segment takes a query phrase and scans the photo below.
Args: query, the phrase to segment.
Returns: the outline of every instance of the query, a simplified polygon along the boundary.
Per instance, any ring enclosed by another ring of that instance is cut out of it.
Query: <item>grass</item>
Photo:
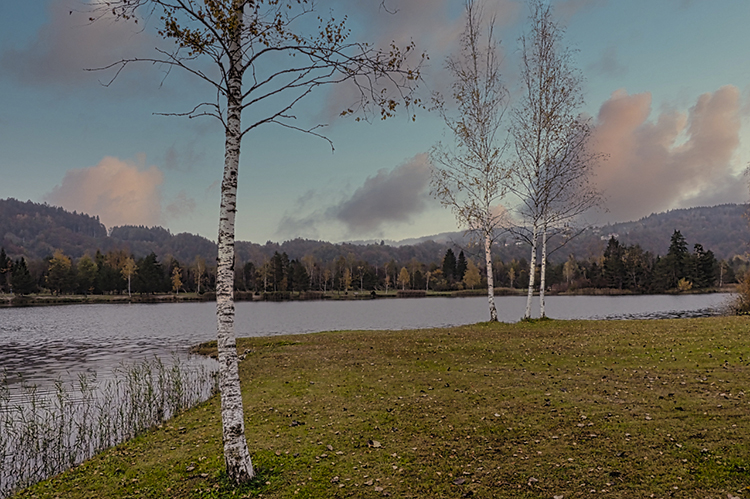
[[[482,324],[448,329],[376,332],[350,331],[239,340],[248,441],[259,476],[254,483],[237,490],[228,484],[222,470],[219,402],[217,396],[157,429],[98,456],[72,470],[20,493],[22,498],[147,497],[209,498],[226,497],[301,498],[356,497],[474,497],[478,498],[631,497],[721,498],[750,495],[750,380],[750,320],[746,317],[647,321],[534,321],[515,324]]]

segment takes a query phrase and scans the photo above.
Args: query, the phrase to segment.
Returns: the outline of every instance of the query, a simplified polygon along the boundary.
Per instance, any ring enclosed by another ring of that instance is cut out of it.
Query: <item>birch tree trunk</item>
[[[525,310],[524,319],[531,319],[531,310],[534,286],[535,282],[536,257],[537,251],[538,227],[535,222],[532,229],[531,252],[529,270],[529,279],[526,308]]]
[[[547,254],[547,234],[548,230],[545,222],[542,229],[542,244],[540,282],[540,318],[546,318],[545,305],[546,272]]]
[[[228,91],[224,173],[222,182],[218,240],[217,285],[216,297],[217,307],[217,340],[219,367],[219,378],[225,463],[229,478],[236,483],[247,482],[255,475],[245,437],[243,404],[238,371],[238,360],[234,330],[234,318],[235,312],[233,291],[234,275],[234,252],[236,201],[241,135],[241,104],[242,84],[240,38],[242,19],[240,14],[236,35],[232,37],[229,51],[230,65],[227,81]]]
[[[494,299],[494,277],[491,252],[492,239],[489,232],[485,231],[485,237],[484,244],[486,265],[488,300],[490,316],[490,321],[494,322],[498,322],[498,315]]]

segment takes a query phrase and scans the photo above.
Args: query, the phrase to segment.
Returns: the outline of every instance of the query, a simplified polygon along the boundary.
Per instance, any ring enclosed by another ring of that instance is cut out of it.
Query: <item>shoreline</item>
[[[22,295],[4,294],[0,295],[0,308],[52,306],[78,304],[174,303],[206,302],[215,301],[215,292],[200,294],[192,293],[174,294],[170,293],[149,295],[133,295],[129,297],[125,295],[56,295],[44,294]],[[487,296],[484,290],[425,291],[419,290],[398,290],[387,292],[323,292],[317,291],[309,292],[282,292],[257,294],[240,291],[235,292],[235,302],[249,301],[351,301],[376,299],[445,297],[454,298]],[[680,292],[676,290],[659,293],[636,293],[626,290],[603,288],[585,288],[572,291],[558,292],[547,292],[545,296],[626,296],[737,293],[737,285],[729,285],[721,288],[714,287],[703,290],[691,290],[687,292]],[[526,290],[505,288],[495,288],[495,297],[510,296],[526,296]],[[539,296],[536,291],[533,296]]]

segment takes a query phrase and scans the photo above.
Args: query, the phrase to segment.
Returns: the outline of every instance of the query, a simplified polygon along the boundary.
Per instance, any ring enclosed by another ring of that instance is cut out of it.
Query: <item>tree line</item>
[[[440,259],[426,262],[413,258],[407,261],[393,259],[382,265],[375,265],[351,253],[324,261],[309,253],[298,259],[290,259],[286,252],[275,251],[271,258],[236,263],[234,290],[255,293],[302,293],[310,291],[337,293],[405,290],[450,291],[480,289],[487,284],[480,253],[449,248]],[[76,260],[58,250],[42,260],[12,259],[0,248],[0,292],[26,294],[41,292],[56,294],[111,294],[202,293],[215,291],[216,268],[200,256],[189,262],[182,262],[170,255],[161,259],[153,252],[139,258],[124,250],[97,251],[93,256],[86,255]],[[545,281],[550,292],[573,292],[584,289],[613,289],[636,293],[655,293],[719,287],[734,283],[748,268],[747,262],[738,256],[730,260],[717,260],[712,252],[697,242],[690,251],[682,232],[675,230],[665,256],[656,255],[636,245],[624,245],[612,236],[601,256],[578,260],[572,254],[564,263],[547,263]],[[496,257],[492,268],[495,287],[519,290],[527,287],[531,275],[529,262],[524,258],[505,261]],[[541,265],[535,265],[535,279],[540,282]]]

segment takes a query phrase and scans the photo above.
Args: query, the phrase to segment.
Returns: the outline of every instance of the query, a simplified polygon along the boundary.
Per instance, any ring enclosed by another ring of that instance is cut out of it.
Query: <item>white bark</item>
[[[490,232],[486,230],[484,240],[484,245],[486,264],[487,286],[490,321],[497,322],[498,320],[498,315],[494,297],[494,280],[491,251],[492,239]]]
[[[546,272],[547,254],[547,227],[545,223],[542,229],[542,244],[541,261],[540,284],[540,290],[539,294],[540,298],[540,318],[546,318],[545,305]]]
[[[525,310],[524,319],[531,319],[531,310],[533,295],[535,280],[536,258],[537,250],[538,228],[535,222],[532,229],[531,252],[529,268],[529,278],[526,309]]]
[[[238,41],[242,29],[238,28],[230,46],[229,55],[232,60],[228,80],[228,88],[225,154],[225,163],[222,184],[218,240],[217,284],[216,298],[217,304],[217,340],[219,367],[219,384],[221,395],[221,407],[225,464],[229,478],[236,483],[247,482],[255,475],[245,437],[243,404],[238,371],[238,360],[234,330],[234,317],[235,313],[233,292],[234,274],[234,250],[236,201],[241,135],[241,109],[242,75],[238,69],[241,63],[241,53]]]

